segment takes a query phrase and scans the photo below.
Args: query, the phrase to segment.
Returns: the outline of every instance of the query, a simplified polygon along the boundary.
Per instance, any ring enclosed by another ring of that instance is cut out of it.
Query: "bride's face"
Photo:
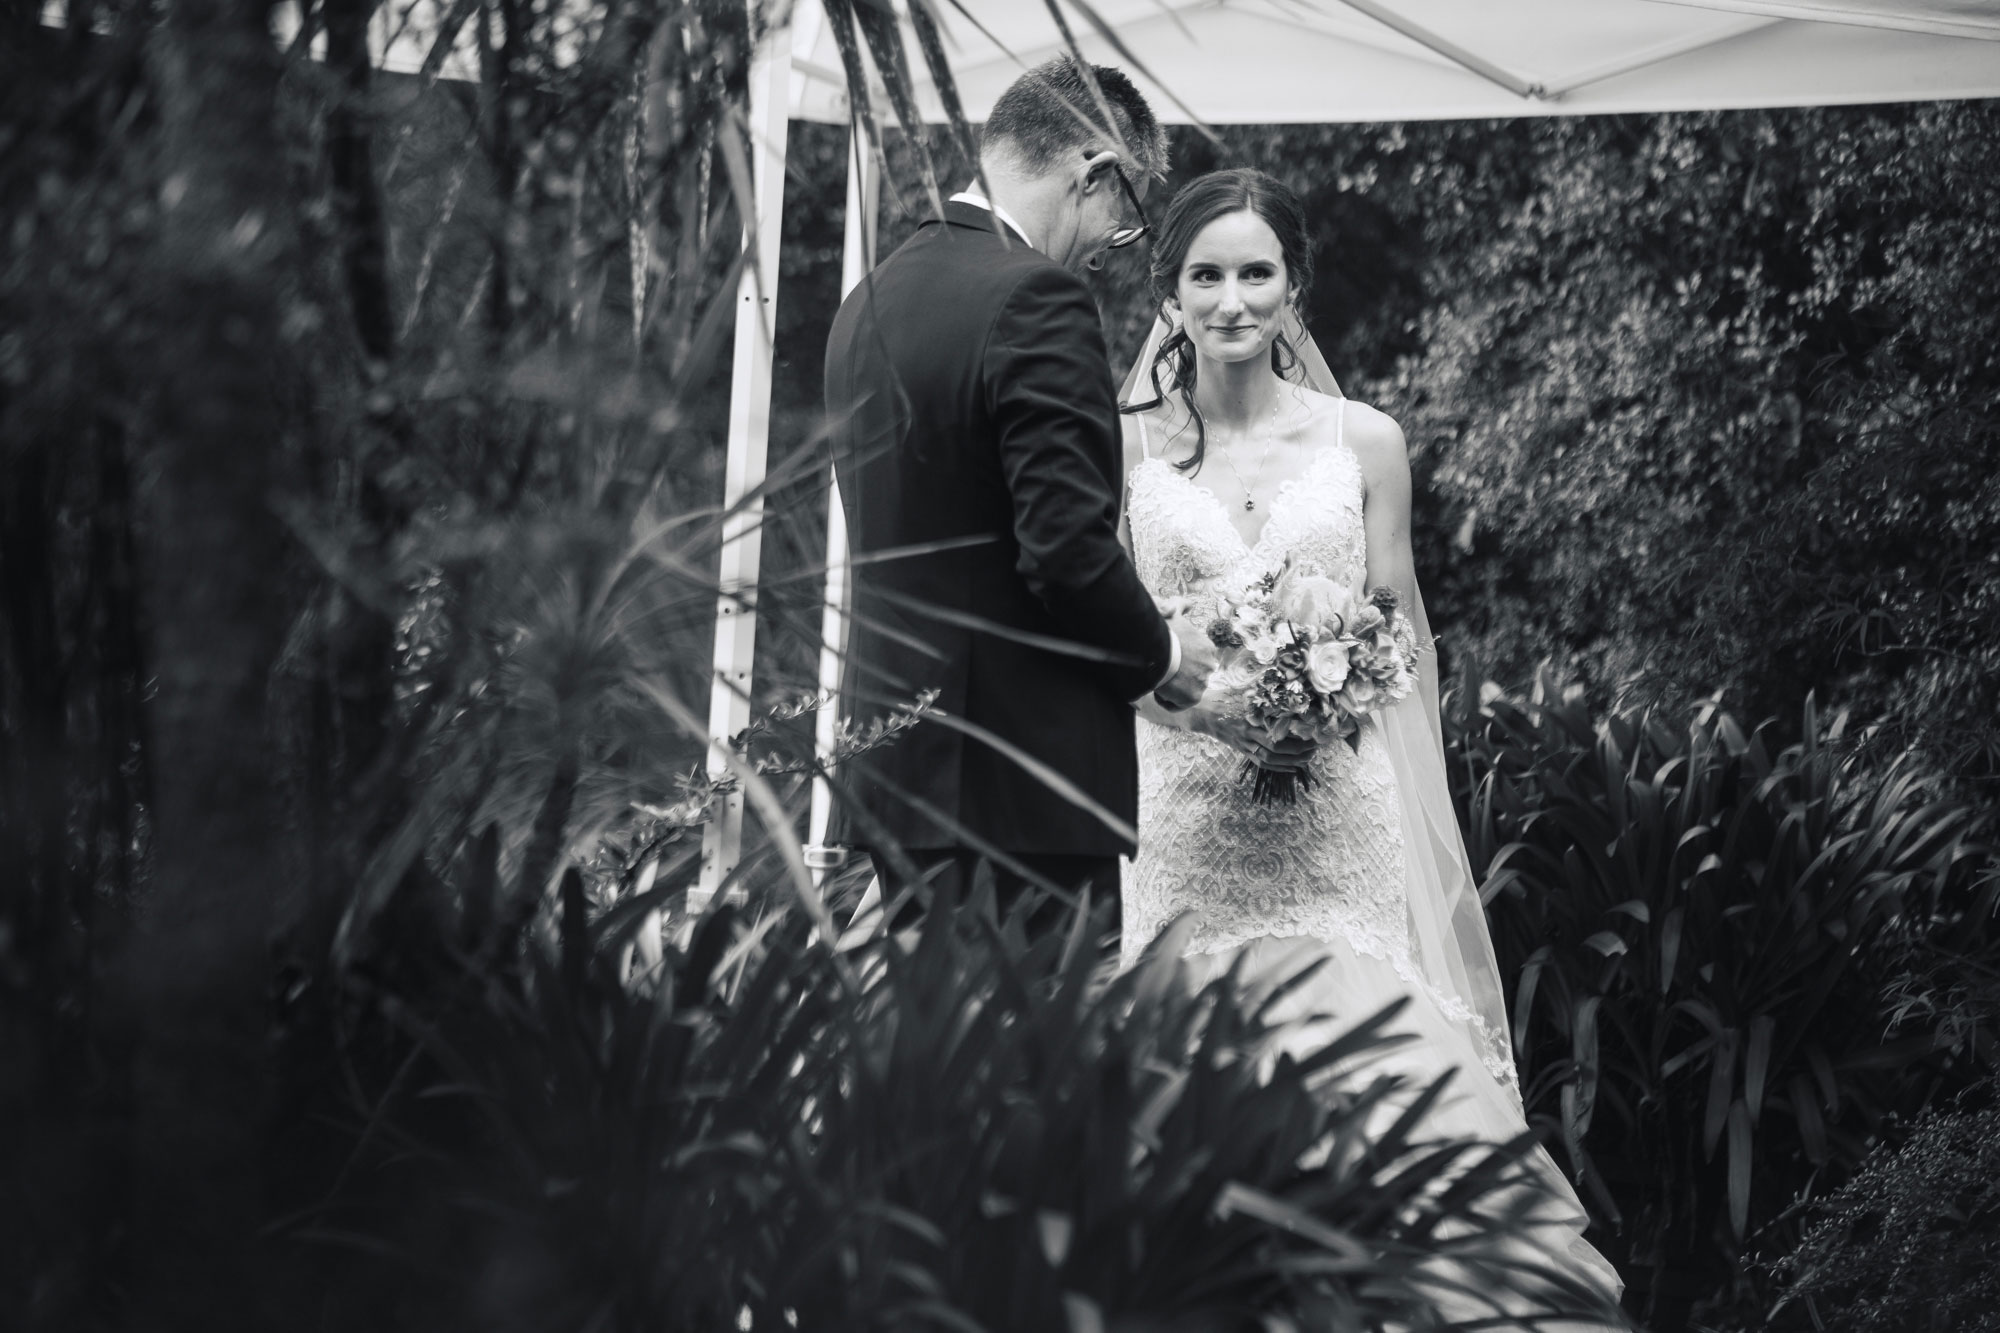
[[[1188,333],[1199,352],[1216,361],[1235,362],[1266,354],[1281,330],[1292,292],[1280,242],[1271,227],[1254,212],[1242,211],[1219,216],[1197,233],[1181,263],[1175,291]]]

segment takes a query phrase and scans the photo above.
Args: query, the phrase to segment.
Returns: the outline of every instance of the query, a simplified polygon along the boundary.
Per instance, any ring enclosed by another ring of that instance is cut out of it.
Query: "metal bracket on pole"
[[[830,469],[825,556],[826,582],[822,619],[818,683],[821,696],[831,700],[816,716],[816,747],[822,762],[831,756],[837,731],[840,674],[849,578],[847,530],[837,477]],[[859,126],[851,124],[847,184],[841,293],[843,301],[874,265],[880,182],[877,163]],[[824,845],[831,812],[831,792],[825,779],[815,779],[812,792],[807,861],[819,875],[844,863],[844,852]]]
[[[757,621],[756,594],[761,558],[762,491],[768,456],[777,287],[793,53],[792,30],[774,26],[754,56],[749,75],[749,145],[755,214],[745,229],[745,248],[753,247],[738,289],[724,493],[725,518],[720,556],[707,767],[712,780],[727,775],[723,746],[748,725]],[[744,798],[739,790],[720,799],[704,831],[701,873],[688,901],[689,916],[698,915],[737,868],[741,850]]]

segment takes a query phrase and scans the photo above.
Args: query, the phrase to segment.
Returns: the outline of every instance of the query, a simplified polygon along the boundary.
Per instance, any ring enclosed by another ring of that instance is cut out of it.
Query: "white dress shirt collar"
[[[966,203],[991,211],[1029,246],[1035,249],[1035,243],[1022,226],[1003,208],[989,201],[975,188],[959,192],[950,197],[949,202]]]

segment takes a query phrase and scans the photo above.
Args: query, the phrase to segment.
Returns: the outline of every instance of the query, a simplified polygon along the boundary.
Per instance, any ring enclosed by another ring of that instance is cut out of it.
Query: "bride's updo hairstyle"
[[[1194,451],[1175,466],[1186,472],[1199,470],[1205,451],[1205,424],[1195,401],[1198,361],[1196,349],[1182,322],[1171,314],[1181,268],[1196,237],[1213,221],[1235,213],[1250,212],[1269,225],[1279,243],[1294,301],[1303,297],[1311,282],[1313,265],[1304,210],[1296,193],[1274,177],[1250,167],[1212,171],[1184,186],[1172,199],[1151,246],[1151,288],[1160,312],[1170,326],[1157,351],[1149,373],[1154,395],[1150,401],[1121,404],[1121,412],[1139,413],[1161,406],[1171,391],[1183,401],[1197,432]],[[1273,371],[1285,377],[1296,363],[1296,351],[1281,331],[1271,347]]]

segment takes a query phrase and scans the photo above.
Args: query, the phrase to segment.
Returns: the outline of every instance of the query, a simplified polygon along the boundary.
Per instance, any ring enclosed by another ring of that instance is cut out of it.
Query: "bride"
[[[1458,1071],[1429,1121],[1437,1134],[1501,1141],[1526,1130],[1496,965],[1444,779],[1434,669],[1408,537],[1412,489],[1403,434],[1386,414],[1343,398],[1302,328],[1296,308],[1312,274],[1305,218],[1296,196],[1270,176],[1244,168],[1210,173],[1179,191],[1155,236],[1151,279],[1162,317],[1122,392],[1129,484],[1125,533],[1141,576],[1156,598],[1204,621],[1214,617],[1217,589],[1289,560],[1358,590],[1392,587],[1414,619],[1423,647],[1420,689],[1363,722],[1356,745],[1265,744],[1213,694],[1182,714],[1141,702],[1139,845],[1122,887],[1123,962],[1129,966],[1170,921],[1186,918],[1177,937],[1202,976],[1217,974],[1240,952],[1252,972],[1290,974],[1312,959],[1326,959],[1296,1009],[1351,1024],[1408,994],[1398,1027],[1417,1036],[1384,1062],[1422,1086],[1451,1066]],[[1583,1208],[1544,1150],[1532,1162],[1549,1185],[1557,1213],[1535,1233],[1543,1254],[1616,1298],[1616,1270],[1582,1239]],[[1246,756],[1271,769],[1310,769],[1295,804],[1255,804],[1241,775]]]

